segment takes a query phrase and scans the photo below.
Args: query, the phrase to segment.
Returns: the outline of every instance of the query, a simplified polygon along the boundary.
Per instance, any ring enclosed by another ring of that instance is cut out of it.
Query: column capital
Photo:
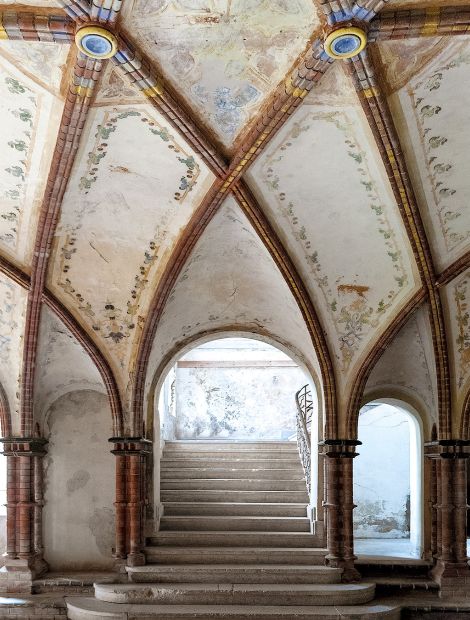
[[[152,443],[151,441],[141,437],[111,437],[108,441],[114,444],[114,449],[110,451],[115,455],[128,454],[140,454],[144,455],[149,454],[152,450]]]
[[[0,443],[4,443],[3,454],[6,456],[45,456],[47,452],[46,447],[48,443],[47,439],[36,437],[6,437],[0,439]]]
[[[465,459],[470,457],[470,440],[454,439],[449,439],[447,440],[438,440],[426,442],[424,444],[424,453],[426,457],[433,459],[443,458],[446,459]]]
[[[325,439],[319,443],[320,454],[332,458],[355,458],[358,454],[356,450],[357,445],[362,445],[361,441],[354,439]]]

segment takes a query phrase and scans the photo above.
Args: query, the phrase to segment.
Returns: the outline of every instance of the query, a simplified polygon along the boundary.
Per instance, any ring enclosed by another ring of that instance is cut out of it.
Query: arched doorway
[[[318,444],[321,425],[319,418],[317,393],[311,371],[295,353],[291,353],[285,346],[265,337],[249,333],[215,333],[212,339],[205,336],[180,349],[154,379],[153,437],[154,443],[154,526],[158,529],[160,486],[160,461],[165,442],[180,441],[288,442],[297,444],[297,416],[296,393],[306,385],[312,401],[310,432],[310,497],[309,515],[313,523],[322,520],[322,509],[318,491],[322,486],[318,470]]]
[[[423,459],[421,426],[419,416],[407,405],[393,399],[385,399],[371,402],[362,407],[359,417],[358,437],[362,444],[358,449],[359,455],[354,461],[354,502],[357,507],[354,512],[355,550],[357,554],[399,557],[422,557],[423,507]]]

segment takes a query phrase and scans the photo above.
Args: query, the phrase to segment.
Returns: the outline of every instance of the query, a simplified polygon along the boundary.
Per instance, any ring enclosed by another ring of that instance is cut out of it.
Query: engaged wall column
[[[145,564],[144,548],[145,544],[145,507],[147,503],[146,491],[147,487],[146,480],[147,466],[146,462],[151,454],[151,442],[142,438],[112,438],[108,440],[114,444],[112,452],[116,457],[116,498],[115,502],[116,518],[116,532],[115,555],[118,564],[126,563],[130,566],[136,566]]]
[[[328,553],[326,557],[329,566],[343,568],[343,581],[355,581],[360,579],[360,575],[354,565],[355,560],[353,534],[353,510],[356,506],[353,502],[353,460],[358,454],[355,447],[362,442],[355,440],[328,439],[320,443],[325,467],[325,497],[324,506],[326,514],[327,543]]]

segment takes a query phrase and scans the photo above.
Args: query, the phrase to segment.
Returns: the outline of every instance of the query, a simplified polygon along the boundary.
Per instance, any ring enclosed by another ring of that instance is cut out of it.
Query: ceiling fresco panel
[[[148,386],[161,361],[178,344],[195,335],[226,327],[241,326],[255,334],[267,337],[271,336],[291,350],[296,352],[300,362],[306,363],[318,371],[318,363],[308,330],[295,300],[272,258],[234,199],[230,197],[222,205],[198,241],[182,270],[167,302],[158,327],[149,362]]]
[[[40,326],[36,376],[34,389],[35,401],[36,419],[41,419],[43,415],[57,398],[70,391],[85,389],[91,389],[106,392],[100,375],[92,360],[72,334],[54,314],[47,307],[43,307]]]
[[[19,392],[22,367],[23,345],[23,336],[25,323],[27,292],[5,276],[0,273],[0,380],[6,392],[12,418],[12,427],[14,436],[18,435],[20,426],[19,421]]]
[[[78,155],[63,202],[61,216],[56,235],[53,265],[49,275],[49,285],[76,316],[101,343],[124,382],[128,381],[127,368],[154,289],[181,231],[185,226],[213,180],[212,174],[198,157],[150,106],[95,107],[90,112]]]
[[[36,223],[45,188],[51,159],[55,144],[63,106],[63,100],[53,94],[55,90],[54,76],[49,82],[47,90],[43,81],[31,79],[28,75],[30,71],[35,71],[34,64],[31,59],[40,48],[33,46],[29,51],[29,56],[24,56],[22,64],[13,59],[9,61],[2,41],[0,53],[0,115],[3,121],[0,126],[0,250],[10,257],[27,270],[31,262],[31,256],[35,235]],[[54,53],[46,57],[52,64],[57,61],[61,62],[66,57]],[[45,57],[40,54],[41,63]],[[51,70],[51,76],[56,75]]]
[[[343,380],[350,376],[358,360],[417,288],[417,277],[409,243],[374,141],[355,95],[340,88],[329,103],[325,102],[321,91],[310,96],[274,139],[249,171],[247,177],[273,225],[291,253],[319,312]]]
[[[470,44],[466,38],[447,41],[446,47],[433,56],[421,70],[411,77],[408,83],[391,96],[390,101],[414,183],[424,223],[433,248],[434,259],[440,272],[469,249],[470,245],[470,186],[468,182],[470,174],[470,161],[468,157],[468,128],[470,121],[469,107],[461,103],[470,100]]]
[[[419,409],[430,423],[437,423],[437,390],[436,373],[433,349],[432,336],[429,320],[427,307],[423,307],[416,311],[395,337],[393,341],[386,349],[371,373],[366,386],[365,393],[380,389],[382,394],[388,394],[389,398],[397,397],[393,389],[397,389],[410,397],[410,405],[415,401],[420,405]]]
[[[458,411],[470,387],[470,270],[467,270],[447,285],[444,290],[444,299],[447,317],[448,329],[448,343],[452,354],[451,359],[453,367],[452,377],[453,377],[452,387],[456,396],[456,407]]]
[[[123,22],[128,30],[133,33],[149,55],[161,65],[164,75],[183,95],[192,109],[197,112],[225,146],[230,148],[243,127],[256,115],[263,103],[305,48],[314,30],[320,26],[314,3],[310,0],[187,0],[135,0],[125,4]]]

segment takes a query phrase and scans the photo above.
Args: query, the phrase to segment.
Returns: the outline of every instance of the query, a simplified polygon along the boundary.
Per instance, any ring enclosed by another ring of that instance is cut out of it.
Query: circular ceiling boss
[[[118,49],[117,38],[113,33],[102,27],[94,26],[85,26],[77,31],[75,37],[75,41],[80,50],[89,57],[96,59],[105,59],[113,57]]]
[[[330,33],[325,39],[324,48],[326,53],[332,58],[347,59],[357,55],[365,48],[367,41],[367,36],[364,30],[360,28],[351,26],[339,28]]]

